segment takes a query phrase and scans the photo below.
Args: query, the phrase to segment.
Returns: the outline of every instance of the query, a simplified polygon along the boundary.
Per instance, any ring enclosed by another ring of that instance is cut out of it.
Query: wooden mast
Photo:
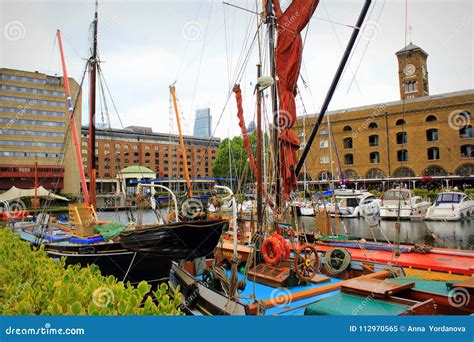
[[[263,210],[262,206],[263,196],[262,173],[262,115],[261,111],[262,103],[262,91],[257,81],[257,88],[256,86],[257,96],[257,158],[256,162],[257,164],[257,172],[256,176],[257,180],[257,229],[260,234],[263,230]],[[258,80],[261,76],[261,64],[257,64],[257,74]]]
[[[84,198],[84,202],[88,208],[90,207],[89,194],[87,186],[86,181],[79,140],[75,119],[74,108],[72,102],[69,82],[65,60],[60,30],[57,30],[57,35],[63,72],[63,78],[66,96],[67,100],[67,104],[70,116],[72,134],[76,153],[81,181],[82,189]]]
[[[96,157],[95,153],[96,137],[95,125],[96,103],[96,85],[97,63],[97,38],[98,16],[98,1],[96,0],[95,7],[95,15],[93,23],[93,34],[92,39],[93,39],[91,51],[91,56],[89,60],[89,74],[90,84],[89,107],[89,174],[90,204],[96,209]]]
[[[188,169],[187,160],[187,152],[184,143],[184,139],[183,139],[178,109],[176,97],[175,93],[175,89],[174,85],[170,85],[170,92],[172,97],[173,105],[177,122],[177,128],[178,126],[180,144],[183,157],[183,163],[184,173],[186,181],[187,187],[188,198],[192,198],[192,189],[191,182]]]
[[[264,0],[265,16],[268,29],[269,41],[269,50],[270,68],[271,76],[274,81],[271,90],[273,121],[273,141],[274,155],[275,183],[275,205],[278,213],[282,205],[281,200],[280,163],[280,157],[278,137],[279,133],[279,115],[277,93],[276,71],[275,58],[275,20],[273,6],[273,0]]]

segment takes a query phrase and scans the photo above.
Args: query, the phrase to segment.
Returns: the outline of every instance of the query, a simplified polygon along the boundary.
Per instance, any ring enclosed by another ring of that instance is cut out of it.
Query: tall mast
[[[262,193],[263,193],[262,182],[262,117],[261,119],[262,113],[262,91],[257,81],[257,84],[257,142],[257,175],[256,173],[257,181],[257,228],[259,233],[263,231],[263,217],[262,202],[263,198]],[[258,80],[261,76],[261,64],[257,64],[257,74]]]
[[[92,24],[92,39],[91,56],[89,60],[89,77],[90,81],[89,110],[89,158],[90,202],[93,207],[96,208],[96,157],[95,153],[96,137],[95,123],[96,105],[96,86],[97,64],[97,38],[98,16],[98,1],[96,0],[95,5],[95,13],[94,20]]]
[[[187,160],[187,152],[184,143],[184,139],[183,139],[178,109],[176,97],[175,93],[175,89],[174,85],[170,85],[170,92],[172,97],[173,105],[177,122],[177,128],[178,126],[180,144],[182,152],[184,173],[186,181],[187,186],[188,198],[192,198],[192,189],[191,182],[188,169]]]
[[[67,98],[67,104],[69,112],[74,145],[76,153],[81,181],[82,189],[84,197],[84,202],[89,208],[90,204],[89,199],[89,194],[86,182],[85,174],[82,159],[81,151],[75,118],[74,110],[72,102],[69,82],[65,60],[60,30],[57,30],[57,35],[63,72],[63,76],[66,96]]]
[[[277,94],[276,70],[275,61],[275,18],[273,8],[273,0],[266,0],[266,21],[268,29],[269,41],[270,74],[274,81],[271,89],[273,120],[273,144],[275,159],[274,157],[275,179],[275,205],[277,209],[281,208],[281,195],[280,172],[280,162],[278,138],[279,132],[279,118]]]

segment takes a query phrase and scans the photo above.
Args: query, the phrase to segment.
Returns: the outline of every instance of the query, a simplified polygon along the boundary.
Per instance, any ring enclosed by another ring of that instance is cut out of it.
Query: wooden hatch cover
[[[474,294],[474,277],[469,278],[471,279],[463,280],[461,281],[452,285],[452,288],[463,288],[467,290],[470,294]]]
[[[383,280],[378,279],[366,278],[356,278],[345,283],[341,288],[342,291],[348,293],[352,293],[364,295],[371,295],[377,297],[387,297],[404,290],[414,288],[415,282],[404,284],[392,282],[387,282]]]

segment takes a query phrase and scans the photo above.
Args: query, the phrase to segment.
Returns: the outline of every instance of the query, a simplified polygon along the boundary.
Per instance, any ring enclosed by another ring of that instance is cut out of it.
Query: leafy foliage
[[[112,276],[106,277],[102,276],[96,264],[82,269],[78,265],[65,267],[64,258],[59,263],[47,256],[42,247],[37,251],[31,250],[29,244],[22,241],[9,230],[0,228],[0,315],[182,315],[179,307],[181,303],[181,295],[178,288],[169,287],[165,284],[161,284],[157,290],[150,292],[151,287],[147,282],[143,281],[135,287],[130,284],[118,281]]]
[[[239,136],[236,136],[231,139],[227,138],[221,141],[217,157],[213,164],[212,168],[213,176],[225,178],[232,176],[233,178],[237,178],[241,180],[243,184],[255,181],[248,161],[249,157],[244,147],[243,138]],[[249,137],[255,158],[256,156],[255,146],[256,144],[256,138],[255,134],[250,134]]]

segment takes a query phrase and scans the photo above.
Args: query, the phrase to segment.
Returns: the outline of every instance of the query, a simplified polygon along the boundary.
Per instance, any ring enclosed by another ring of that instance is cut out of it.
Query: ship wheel
[[[299,279],[305,281],[309,282],[315,276],[318,269],[319,261],[317,250],[312,246],[307,244],[299,248],[295,256],[294,263],[296,274]]]

